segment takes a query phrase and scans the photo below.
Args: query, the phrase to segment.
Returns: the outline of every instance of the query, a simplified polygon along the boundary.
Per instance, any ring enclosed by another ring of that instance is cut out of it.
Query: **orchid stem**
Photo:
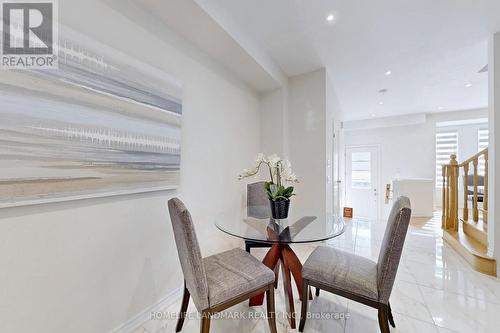
[[[270,163],[266,163],[268,167],[271,181],[271,183],[274,183],[274,181],[271,168],[269,164]]]
[[[277,185],[280,186],[281,186],[281,182],[280,167],[280,162],[278,162],[276,166],[277,176]]]

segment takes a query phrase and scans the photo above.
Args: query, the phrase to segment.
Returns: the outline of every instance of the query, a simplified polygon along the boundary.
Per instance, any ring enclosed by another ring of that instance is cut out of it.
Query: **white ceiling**
[[[251,52],[248,46],[238,42],[209,15],[192,0],[100,0],[136,23],[141,25],[153,34],[160,38],[164,38],[167,42],[177,41],[179,48],[183,44],[193,45],[229,70],[234,75],[259,92],[278,88],[283,80],[281,71],[277,72],[270,63],[275,64],[262,55],[255,52]],[[189,51],[194,58],[196,52]],[[181,42],[178,37],[183,38]]]
[[[416,113],[483,108],[487,106],[487,73],[477,74],[487,62],[487,42],[489,36],[500,29],[500,0],[308,0],[194,0],[238,41],[259,46],[289,77],[325,66],[330,73],[345,116],[348,120]],[[325,18],[330,12],[336,16],[331,24]],[[385,95],[378,94],[379,89],[389,89]],[[472,83],[472,87],[466,88],[465,83]],[[384,75],[389,69],[393,75]]]

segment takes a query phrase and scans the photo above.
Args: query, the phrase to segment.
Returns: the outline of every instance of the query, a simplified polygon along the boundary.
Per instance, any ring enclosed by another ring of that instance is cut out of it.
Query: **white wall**
[[[390,210],[392,203],[384,204],[385,184],[392,184],[392,180],[396,178],[428,178],[435,179],[435,141],[436,123],[448,121],[480,118],[487,117],[487,110],[474,110],[468,111],[448,112],[428,115],[412,124],[398,120],[393,123],[390,118],[378,122],[382,125],[385,121],[385,126],[379,125],[375,128],[345,130],[345,146],[376,145],[380,147],[379,163],[380,167],[380,177],[379,204],[382,218],[386,218]],[[368,121],[367,123],[370,127],[374,121]],[[392,123],[398,124],[391,127]],[[439,194],[435,197],[440,198]]]
[[[293,199],[294,206],[313,211],[326,211],[327,193],[325,189],[326,177],[326,126],[326,71],[323,69],[313,72],[293,77],[289,79],[289,91],[288,128],[290,135],[289,147],[290,151],[290,161],[301,182],[296,185],[297,195]]]
[[[286,133],[287,93],[286,88],[280,88],[278,89],[260,94],[260,103],[261,121],[260,125],[261,137],[261,152],[267,155],[275,153],[281,156],[287,157],[286,140]]]
[[[177,288],[183,283],[166,206],[167,198],[179,194],[190,209],[195,220],[203,253],[207,255],[240,243],[218,232],[213,224],[215,215],[220,211],[236,209],[242,205],[244,185],[236,180],[237,174],[260,149],[260,124],[259,101],[255,93],[202,53],[193,48],[166,27],[159,27],[163,38],[158,38],[97,0],[77,1],[59,1],[59,15],[63,23],[100,41],[169,73],[183,82],[184,88],[183,98],[184,106],[183,124],[181,185],[178,193],[162,193],[138,195],[0,210],[0,332],[106,332],[115,328]]]
[[[277,153],[285,158],[289,158],[300,182],[295,184],[297,196],[292,197],[292,205],[298,209],[308,209],[312,211],[320,211],[333,212],[333,195],[334,161],[338,166],[339,146],[335,150],[333,146],[334,120],[339,130],[342,117],[341,108],[336,95],[335,90],[325,69],[320,69],[315,71],[292,77],[288,81],[282,88],[269,92],[261,94],[261,149],[265,154]]]
[[[488,211],[488,230],[489,254],[495,258],[497,263],[497,272],[500,272],[500,219],[497,215],[500,210],[500,134],[500,118],[499,114],[500,110],[500,31],[492,36],[489,42],[489,115],[489,173],[488,186],[489,190]]]

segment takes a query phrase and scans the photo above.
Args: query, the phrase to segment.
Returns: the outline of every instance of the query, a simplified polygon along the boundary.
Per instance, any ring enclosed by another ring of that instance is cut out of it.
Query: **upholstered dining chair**
[[[247,216],[259,219],[263,219],[270,218],[271,214],[269,200],[265,191],[265,182],[262,181],[258,182],[247,184]],[[268,248],[272,245],[265,243],[254,242],[249,240],[245,240],[245,249],[249,254],[252,248]]]
[[[174,198],[167,201],[180,262],[184,277],[184,293],[180,311],[180,315],[177,323],[176,332],[180,332],[184,323],[190,296],[201,315],[200,333],[208,333],[210,329],[210,319],[212,314],[222,311],[238,303],[265,292],[267,305],[267,315],[271,333],[276,333],[274,298],[274,287],[275,273],[242,249],[235,249],[207,257],[202,258],[194,227],[190,213],[179,198]]]
[[[378,309],[378,316],[379,326],[382,333],[390,333],[389,324],[395,327],[389,301],[396,275],[411,215],[410,200],[406,197],[399,197],[392,208],[387,224],[377,263],[365,258],[330,247],[320,246],[311,254],[303,266],[303,287],[301,319],[298,331],[303,332],[306,319],[308,303],[307,293],[310,285],[322,289]]]

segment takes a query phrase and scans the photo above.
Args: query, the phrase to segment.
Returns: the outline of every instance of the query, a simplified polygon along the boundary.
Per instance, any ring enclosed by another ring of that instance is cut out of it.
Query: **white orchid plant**
[[[293,186],[283,186],[287,183],[297,183],[298,179],[292,170],[290,161],[281,159],[277,154],[266,156],[262,153],[259,153],[256,158],[254,167],[250,169],[244,169],[238,178],[240,180],[254,176],[259,173],[261,166],[267,166],[268,172],[269,170],[270,181],[265,182],[265,189],[269,199],[274,201],[289,200],[291,196],[295,195]]]

